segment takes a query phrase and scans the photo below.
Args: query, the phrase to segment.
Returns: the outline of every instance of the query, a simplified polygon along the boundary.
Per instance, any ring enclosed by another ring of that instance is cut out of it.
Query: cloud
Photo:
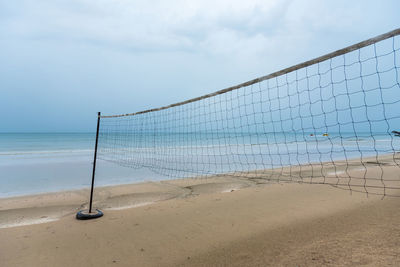
[[[93,111],[128,112],[176,102],[249,80],[332,51],[400,26],[397,13],[400,8],[400,1],[290,0],[192,0],[148,1],[114,0],[19,0],[15,1],[0,1],[0,87],[4,92],[0,108],[4,111],[15,110],[16,105],[14,100],[28,94],[30,98],[19,111],[21,119],[31,113],[32,119],[25,119],[33,122],[40,116],[35,116],[64,103],[66,113],[77,114],[87,114]],[[78,94],[81,106],[73,108],[71,103],[76,103]],[[97,97],[96,101],[91,100],[93,96]]]
[[[260,38],[261,32],[265,29],[273,29],[274,19],[280,12],[284,11],[287,1],[126,1],[106,1],[41,1],[37,2],[25,1],[19,10],[14,4],[8,5],[8,13],[14,15],[4,18],[5,22],[3,30],[7,36],[17,38],[66,40],[96,44],[106,44],[116,46],[155,50],[180,50],[190,49],[194,50],[200,48],[211,51],[219,50],[220,40],[219,35],[237,43],[244,38]]]
[[[251,0],[247,1],[229,0],[194,0],[190,1],[178,0],[165,1],[91,0],[44,0],[40,1],[22,0],[17,2],[13,1],[4,1],[0,7],[0,40],[20,40],[20,42],[36,42],[56,46],[65,44],[95,46],[130,54],[153,53],[179,53],[196,54],[219,60],[227,60],[238,64],[248,62],[257,67],[268,61],[273,65],[280,67],[289,64],[299,63],[294,60],[304,60],[363,39],[381,33],[385,20],[388,25],[394,24],[386,21],[391,17],[381,10],[393,10],[396,2],[388,1],[377,2],[373,1],[347,1],[343,0],[331,1],[307,0]]]
[[[23,1],[9,1],[2,3],[0,16],[3,25],[0,29],[3,38],[18,38],[55,40],[81,42],[93,44],[154,50],[198,50],[223,53],[220,42],[227,38],[227,53],[238,52],[248,45],[252,45],[259,40],[263,44],[276,37],[284,39],[289,35],[307,35],[311,31],[335,30],[340,31],[353,31],[360,28],[360,24],[367,21],[364,13],[372,1],[358,1],[352,2],[342,1],[292,0],[257,0],[249,1],[227,0],[194,0],[190,1],[178,0],[165,1],[91,0],[79,0],[37,1],[25,0]]]

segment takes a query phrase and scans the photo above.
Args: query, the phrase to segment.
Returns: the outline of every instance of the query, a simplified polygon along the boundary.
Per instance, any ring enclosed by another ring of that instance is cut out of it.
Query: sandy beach
[[[319,1],[278,1],[269,1],[5,1],[0,4],[0,74],[0,267],[85,267],[89,266],[164,267],[241,267],[400,266],[400,36],[399,19],[400,1]]]
[[[74,213],[87,206],[88,189],[10,198],[0,200],[0,266],[322,266],[398,266],[400,262],[400,219],[399,198],[370,195],[342,190],[329,185],[265,182],[236,177],[219,177],[203,179],[188,179],[96,188],[94,206],[105,211],[104,217],[89,221],[77,221]],[[396,169],[385,165],[385,174],[397,178]]]

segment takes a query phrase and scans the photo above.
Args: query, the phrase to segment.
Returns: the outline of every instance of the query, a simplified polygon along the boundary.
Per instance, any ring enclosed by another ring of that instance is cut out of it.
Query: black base
[[[89,213],[89,211],[87,210],[83,210],[79,211],[76,215],[76,219],[81,220],[86,220],[98,218],[103,216],[103,212],[98,209],[96,209],[96,211]]]

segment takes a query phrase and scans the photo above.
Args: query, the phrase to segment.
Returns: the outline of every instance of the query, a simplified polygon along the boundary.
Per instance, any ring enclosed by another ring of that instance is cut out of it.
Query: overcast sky
[[[394,29],[400,27],[400,1],[336,0],[331,1],[311,0],[217,1],[193,1],[63,0],[18,0],[14,1],[0,0],[0,132],[95,131],[96,112],[100,111],[106,114],[128,113],[169,104],[215,91],[270,73]]]

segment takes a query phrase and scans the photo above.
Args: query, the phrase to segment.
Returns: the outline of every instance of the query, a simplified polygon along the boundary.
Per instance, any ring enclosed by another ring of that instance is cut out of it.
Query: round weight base
[[[88,210],[83,210],[79,211],[76,215],[76,219],[81,220],[86,220],[98,218],[103,216],[103,212],[98,209],[94,210],[96,211],[92,211],[90,214]]]

